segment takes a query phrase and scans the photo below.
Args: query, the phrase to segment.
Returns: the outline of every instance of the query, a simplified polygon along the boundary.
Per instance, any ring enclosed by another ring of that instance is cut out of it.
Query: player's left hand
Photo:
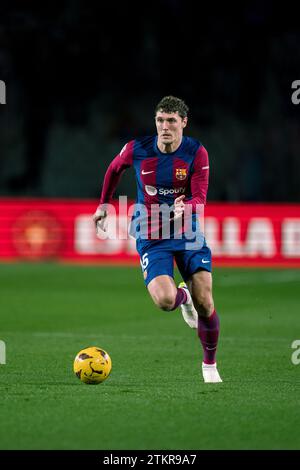
[[[177,219],[183,215],[185,206],[183,200],[185,197],[185,195],[180,195],[182,196],[177,197],[174,202],[174,219]]]

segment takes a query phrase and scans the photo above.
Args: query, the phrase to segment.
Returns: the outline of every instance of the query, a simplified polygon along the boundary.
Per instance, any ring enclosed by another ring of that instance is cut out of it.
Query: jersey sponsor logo
[[[158,192],[161,195],[165,195],[163,196],[176,194],[180,193],[184,193],[185,192],[185,188],[183,187],[179,187],[181,188],[172,188],[170,189],[160,188]]]
[[[141,174],[142,172],[142,175],[146,175],[154,172],[154,170],[150,171],[146,171],[142,170]]]
[[[181,193],[181,194],[185,192],[185,187],[175,188],[161,188],[158,190],[154,187],[149,185],[145,185],[145,190],[147,194],[151,196],[155,196],[157,193],[164,196],[176,194]]]
[[[176,174],[175,172],[176,179],[181,180],[185,180],[187,176],[187,169],[183,168],[184,169],[180,168],[176,168]]]
[[[147,194],[151,196],[155,196],[157,193],[157,189],[154,187],[149,185],[145,185],[145,190]]]

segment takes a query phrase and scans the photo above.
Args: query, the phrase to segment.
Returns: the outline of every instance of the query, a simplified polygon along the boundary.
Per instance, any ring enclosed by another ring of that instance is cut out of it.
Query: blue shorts
[[[211,251],[205,242],[199,246],[199,249],[186,250],[186,240],[169,239],[155,240],[150,241],[138,239],[136,243],[137,250],[140,256],[140,260],[146,287],[151,280],[160,275],[168,275],[174,279],[174,259],[176,262],[177,266],[184,281],[187,281],[191,275],[200,270],[211,272]]]

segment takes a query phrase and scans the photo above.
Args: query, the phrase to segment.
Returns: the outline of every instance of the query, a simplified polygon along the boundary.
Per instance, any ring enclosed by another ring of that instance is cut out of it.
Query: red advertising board
[[[135,240],[127,236],[129,202],[121,207],[115,206],[116,214],[111,216],[110,223],[115,222],[115,236],[100,241],[96,236],[92,220],[98,201],[92,200],[9,199],[0,198],[0,260],[12,261],[17,260],[36,260],[55,259],[63,261],[70,261],[122,263],[138,263],[139,259],[135,249]],[[300,204],[242,204],[208,203],[205,209],[205,233],[207,241],[213,252],[214,265],[247,266],[281,266],[300,267]]]

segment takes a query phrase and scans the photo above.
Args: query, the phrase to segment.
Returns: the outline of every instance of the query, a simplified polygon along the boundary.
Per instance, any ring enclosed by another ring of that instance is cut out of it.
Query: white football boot
[[[222,380],[218,372],[216,363],[212,364],[208,364],[202,363],[202,372],[203,378],[205,383],[217,383],[222,382]]]
[[[178,287],[184,289],[187,295],[187,302],[184,304],[180,304],[182,314],[185,321],[191,328],[196,329],[197,329],[198,325],[198,315],[196,310],[193,304],[192,298],[187,286],[184,282],[181,282]]]

